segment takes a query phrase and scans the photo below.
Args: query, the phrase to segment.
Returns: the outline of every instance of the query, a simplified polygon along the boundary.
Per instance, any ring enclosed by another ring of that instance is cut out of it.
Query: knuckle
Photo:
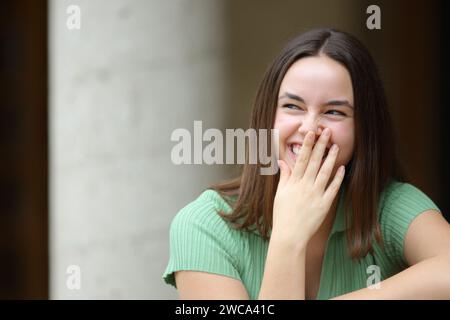
[[[332,181],[331,185],[330,186],[334,192],[338,191],[340,186],[340,182],[338,177],[336,181],[336,179]]]
[[[328,168],[322,168],[319,173],[318,176],[318,178],[323,179],[327,178],[328,176],[329,178],[330,173]]]

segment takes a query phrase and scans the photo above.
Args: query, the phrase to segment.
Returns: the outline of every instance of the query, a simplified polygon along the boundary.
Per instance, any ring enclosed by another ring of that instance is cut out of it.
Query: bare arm
[[[194,271],[180,271],[175,273],[175,278],[179,295],[179,299],[186,300],[248,300],[249,298],[248,294],[243,284],[239,280],[229,277],[210,273]]]
[[[379,289],[372,289],[366,288],[349,293],[335,298],[336,299],[450,299],[450,226],[442,216],[433,210],[430,210],[419,215],[411,224],[407,232],[405,239],[405,257],[410,266],[409,268],[381,282]]]
[[[270,242],[266,262],[264,275],[258,299],[260,300],[273,299],[304,299],[305,275],[305,256],[304,251],[300,248],[289,248],[285,245],[276,241],[272,238]],[[221,275],[203,272],[193,271],[180,271],[175,273],[175,278],[179,295],[179,299],[184,300],[248,300],[249,296],[244,286],[239,280],[229,277]]]
[[[301,300],[305,299],[305,258],[306,246],[302,245],[295,247],[291,247],[282,242],[277,239],[272,237],[270,241],[266,261],[264,274],[258,299],[262,300],[271,299],[297,299]]]
[[[344,176],[344,171],[339,169],[330,183],[330,178],[334,171],[334,165],[338,152],[338,148],[332,148],[322,166],[321,162],[329,137],[325,129],[312,151],[314,140],[314,134],[310,131],[305,139],[297,158],[295,166],[291,172],[286,164],[280,161],[280,180],[274,202],[273,221],[273,231],[269,245],[264,274],[259,296],[260,299],[305,299],[305,283],[306,251],[307,243],[323,222],[338,192]]]

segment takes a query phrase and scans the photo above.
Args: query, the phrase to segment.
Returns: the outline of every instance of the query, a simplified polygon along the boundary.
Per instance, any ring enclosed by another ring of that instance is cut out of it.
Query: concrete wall
[[[72,1],[50,0],[50,138],[51,206],[50,221],[51,299],[80,298],[125,298],[148,299],[177,298],[176,291],[163,283],[161,277],[168,258],[168,233],[170,220],[183,205],[198,195],[202,188],[224,176],[222,167],[174,166],[169,155],[174,143],[169,140],[174,128],[186,128],[192,131],[193,120],[204,120],[204,127],[223,127],[224,103],[224,34],[222,2],[205,0],[185,1],[102,1],[98,0]],[[69,30],[66,26],[67,15],[66,10],[69,5],[78,5],[81,11],[81,29]],[[65,283],[68,279],[67,267],[71,265],[78,265],[81,271],[81,290],[69,290]]]

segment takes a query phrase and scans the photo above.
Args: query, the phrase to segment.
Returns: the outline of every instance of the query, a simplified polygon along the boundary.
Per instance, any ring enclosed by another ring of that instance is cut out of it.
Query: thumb
[[[278,160],[278,165],[280,169],[280,177],[279,184],[282,185],[286,184],[287,180],[289,179],[291,170],[290,169],[288,165],[282,160]]]

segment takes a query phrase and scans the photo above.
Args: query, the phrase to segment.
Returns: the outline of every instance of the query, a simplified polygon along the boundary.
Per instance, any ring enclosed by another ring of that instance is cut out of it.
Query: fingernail
[[[325,130],[323,132],[324,135],[327,136],[330,134],[330,130],[327,128],[325,128]]]

